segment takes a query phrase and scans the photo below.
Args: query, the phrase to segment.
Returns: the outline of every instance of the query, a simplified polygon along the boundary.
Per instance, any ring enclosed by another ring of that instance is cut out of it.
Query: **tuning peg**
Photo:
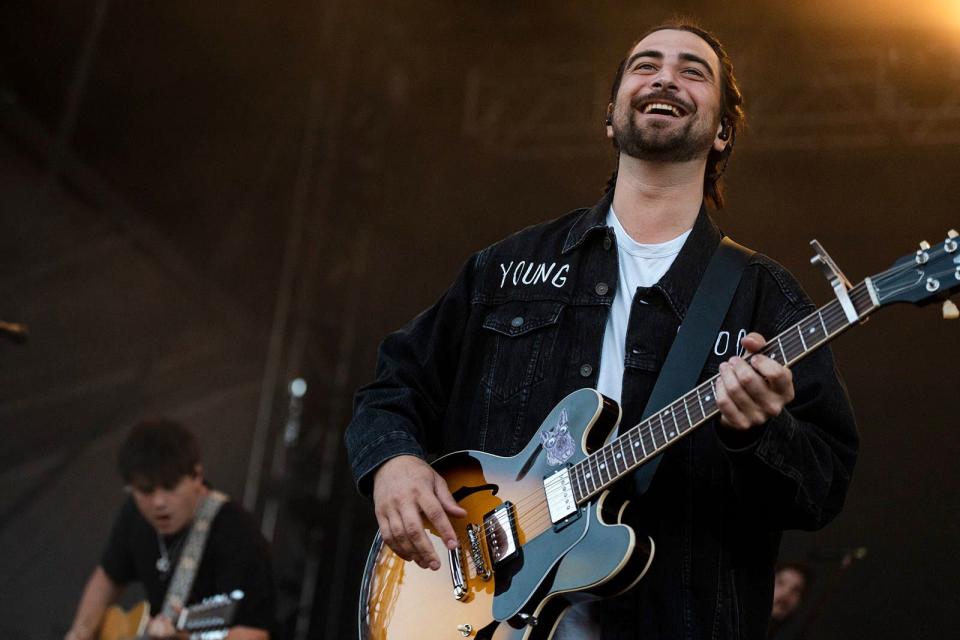
[[[950,229],[947,233],[947,237],[953,239],[953,238],[957,238],[960,234],[954,229]]]
[[[957,238],[959,234],[956,230],[952,229],[947,232],[947,237],[944,243],[944,248],[947,253],[952,253],[956,251],[958,247],[958,243]]]
[[[942,309],[943,319],[948,320],[955,320],[960,318],[960,311],[954,302],[948,299],[944,301]]]
[[[925,251],[929,250],[931,246],[930,243],[925,240],[924,240],[919,243],[921,250]]]

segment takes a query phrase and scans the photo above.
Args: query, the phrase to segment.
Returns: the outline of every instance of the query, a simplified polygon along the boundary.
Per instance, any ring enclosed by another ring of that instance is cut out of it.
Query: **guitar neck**
[[[625,432],[583,460],[571,466],[569,472],[577,502],[582,502],[594,496],[666,449],[674,443],[707,422],[719,412],[715,399],[715,382],[719,376],[715,375],[681,397]],[[848,292],[858,319],[850,321],[839,300],[835,299],[768,341],[760,353],[786,366],[791,366],[850,327],[860,322],[879,307],[873,289],[873,284],[868,278]]]

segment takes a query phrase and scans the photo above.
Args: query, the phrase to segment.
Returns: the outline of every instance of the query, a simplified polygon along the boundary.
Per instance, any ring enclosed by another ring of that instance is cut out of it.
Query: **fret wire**
[[[620,459],[623,460],[623,470],[625,471],[630,468],[630,464],[627,460],[627,450],[623,448],[623,440],[617,437],[617,442],[620,446]]]
[[[700,410],[700,417],[694,423],[698,423],[705,418],[702,408],[700,405],[699,401],[691,397],[691,399],[693,402],[693,407],[695,410],[698,409]],[[692,393],[688,393],[688,397],[691,396],[697,396],[695,389]]]
[[[636,465],[639,460],[636,453],[636,447],[633,436],[632,431],[627,433],[627,438],[629,445],[628,449],[633,459],[631,466]]]
[[[642,454],[638,456],[637,450],[637,446],[639,443],[639,433],[635,433],[636,429],[632,429],[628,434],[629,449],[633,460],[632,466],[636,465],[642,458]]]
[[[602,456],[598,463],[598,475],[600,478],[601,484],[605,484],[610,481],[609,470],[609,464],[607,458],[607,454],[608,452],[606,446],[601,449]],[[603,476],[605,470],[607,473],[607,480],[604,480]]]
[[[705,422],[717,412],[716,401],[716,375],[683,396],[656,415],[649,418],[624,434],[633,458],[632,464],[627,460],[623,436],[614,441],[620,446],[621,458],[626,464],[624,471],[620,472],[613,450],[613,443],[608,446],[615,472],[618,476],[643,462],[655,452],[672,441],[667,435],[663,414],[669,409],[676,431],[675,439],[693,427]],[[838,333],[852,325],[847,318],[838,300],[833,300],[804,318],[769,342],[761,352],[767,355],[778,347],[785,366],[791,364],[802,356],[828,341]],[[577,490],[585,497],[592,482],[595,492],[604,485],[602,471],[606,470],[610,481],[614,480],[609,471],[608,450],[605,446],[599,456],[593,455],[573,467]],[[876,308],[865,285],[861,284],[849,293],[858,315],[862,316]],[[682,429],[676,415],[676,402],[682,402],[688,425]],[[700,418],[695,420],[687,403],[689,396],[694,394],[696,398],[695,406],[700,408]],[[654,418],[659,418],[659,429],[664,439],[663,445],[658,444]],[[809,344],[803,334],[804,325],[815,337],[815,342]],[[598,456],[604,459],[604,469],[590,467]],[[816,336],[815,326],[818,322],[823,331],[822,338]],[[637,458],[637,443],[643,454],[642,458]],[[600,474],[601,484],[597,483],[596,474]],[[788,356],[786,351],[796,352],[794,356]],[[583,474],[585,461],[588,476]],[[705,390],[709,390],[708,396],[703,395]],[[791,329],[796,329],[796,335],[792,334]]]
[[[589,482],[594,486],[590,490],[591,493],[595,492],[597,488],[596,481],[595,483],[592,468],[592,457],[587,459],[587,469],[584,477],[585,483]]]
[[[812,336],[815,341],[819,339],[817,335],[818,329],[817,323],[813,320],[813,313],[801,322],[801,333],[807,332],[806,333],[808,337]]]
[[[620,473],[617,462],[616,443],[615,441],[608,444],[611,461],[608,465],[608,469],[612,468],[614,475],[619,475]]]
[[[646,423],[641,423],[640,427],[640,442],[643,453],[645,458],[647,457],[648,453],[644,439],[644,435],[650,435],[649,429],[644,430],[644,424]],[[652,441],[652,436],[650,438]]]
[[[660,431],[663,436],[665,445],[669,440],[666,430],[663,418],[663,414],[661,412],[658,416],[660,420]]]
[[[601,474],[601,461],[599,456],[602,452],[602,450],[595,453],[592,459],[591,468],[591,475],[595,480],[595,486],[602,486],[603,482],[603,478]]]

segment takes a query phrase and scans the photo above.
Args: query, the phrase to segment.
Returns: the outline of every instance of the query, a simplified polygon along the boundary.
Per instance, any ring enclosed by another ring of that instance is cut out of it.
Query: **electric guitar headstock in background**
[[[939,301],[943,301],[943,318],[948,319],[957,319],[960,315],[956,305],[946,297],[960,287],[960,236],[956,230],[950,229],[945,240],[934,245],[924,241],[920,243],[919,248],[915,253],[906,255],[895,262],[891,268],[871,278],[876,292],[878,306],[900,302],[909,302],[920,306]]]

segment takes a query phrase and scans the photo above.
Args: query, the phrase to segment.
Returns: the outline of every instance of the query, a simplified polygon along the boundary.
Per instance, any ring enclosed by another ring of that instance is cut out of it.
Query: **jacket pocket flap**
[[[497,306],[488,312],[483,322],[483,327],[509,337],[514,337],[526,334],[537,329],[557,323],[564,306],[562,302],[546,301],[510,301]]]

